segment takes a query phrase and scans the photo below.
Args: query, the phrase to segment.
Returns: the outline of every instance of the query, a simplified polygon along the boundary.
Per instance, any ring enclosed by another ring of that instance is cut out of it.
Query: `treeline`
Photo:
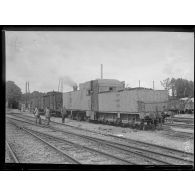
[[[28,103],[30,98],[35,97],[40,95],[44,95],[45,94],[37,91],[35,91],[31,93],[26,94],[22,94],[21,89],[12,81],[7,81],[6,84],[6,101],[7,107],[12,108],[18,108],[19,106],[19,102],[22,103]]]
[[[179,78],[178,79],[172,78],[168,78],[166,79],[162,81],[161,80],[161,84],[164,88],[165,89],[170,91],[172,97],[180,98],[189,97],[189,98],[194,97],[194,81],[190,81],[185,79]]]
[[[8,107],[11,108],[18,108],[19,104],[19,100],[20,101],[22,97],[22,93],[20,88],[12,81],[7,81],[6,84],[6,102]]]

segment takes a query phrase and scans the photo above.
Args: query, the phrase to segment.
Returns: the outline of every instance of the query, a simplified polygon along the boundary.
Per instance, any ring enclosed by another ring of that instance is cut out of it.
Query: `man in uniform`
[[[46,106],[45,115],[47,121],[47,125],[49,125],[50,121],[50,109],[47,107]]]
[[[140,118],[141,122],[140,126],[140,130],[145,130],[145,126],[144,121],[145,123],[144,117],[145,119],[145,113],[144,112],[140,112]]]
[[[39,120],[39,124],[41,124],[41,119],[39,111],[37,107],[35,107],[34,113],[36,121],[36,125],[37,124],[37,120]]]
[[[66,108],[64,107],[62,107],[61,110],[62,119],[62,123],[66,122],[65,121],[66,113]]]

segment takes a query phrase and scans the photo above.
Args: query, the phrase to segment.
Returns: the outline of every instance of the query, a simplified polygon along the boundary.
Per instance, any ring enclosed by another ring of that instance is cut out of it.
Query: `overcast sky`
[[[53,90],[58,90],[59,77],[67,77],[66,81],[73,79],[77,84],[94,79],[100,78],[100,65],[103,64],[103,77],[107,79],[117,79],[126,83],[130,87],[137,87],[140,79],[142,86],[152,88],[152,81],[155,80],[155,89],[162,89],[160,82],[168,77],[183,78],[190,80],[194,80],[194,37],[193,33],[166,32],[52,32],[44,31],[40,32],[26,31],[6,31],[6,80],[13,80],[25,93],[25,82],[29,80],[30,86],[30,91],[38,91],[47,92]],[[72,89],[67,85],[64,83],[64,92]]]

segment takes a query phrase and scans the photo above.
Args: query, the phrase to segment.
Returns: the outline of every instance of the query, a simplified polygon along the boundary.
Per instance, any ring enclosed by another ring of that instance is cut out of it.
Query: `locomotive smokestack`
[[[101,63],[101,79],[103,79],[103,65]]]
[[[76,84],[73,86],[73,91],[77,91],[78,87]]]

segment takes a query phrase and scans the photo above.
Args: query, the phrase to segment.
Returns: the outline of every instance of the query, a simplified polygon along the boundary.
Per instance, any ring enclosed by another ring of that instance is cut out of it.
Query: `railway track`
[[[167,123],[163,125],[166,126],[170,126],[177,127],[184,128],[187,129],[185,128],[190,129],[194,129],[194,124],[177,124],[171,123]]]
[[[14,163],[20,163],[17,156],[16,155],[13,151],[8,142],[6,140],[6,144],[9,154],[10,154],[12,159],[13,159]]]
[[[106,134],[92,131],[88,129],[81,128],[73,125],[68,124],[64,124],[57,122],[51,121],[51,123],[64,126],[72,127],[82,131],[85,131],[90,132],[94,134],[102,135],[106,136],[115,137],[115,139],[117,139],[121,140],[121,139],[125,140],[129,140],[129,141],[138,143],[143,144],[149,145],[153,147],[153,146],[156,147],[156,146],[165,148],[166,149],[170,150],[172,148],[168,148],[154,144],[149,143],[147,142],[134,140],[129,138],[122,138],[122,137],[120,138],[116,136],[110,134]],[[194,133],[188,132],[175,132],[172,130],[168,130],[171,131],[170,134],[171,135],[173,135],[179,138],[179,137],[184,138],[192,138],[194,137]],[[24,115],[20,116],[19,117],[17,113],[16,116],[23,119],[23,118],[27,119],[33,119],[33,117]],[[170,126],[167,124],[163,125],[166,126]],[[45,121],[44,118],[43,121]],[[181,126],[183,127],[182,124]],[[31,121],[33,120],[29,120]],[[167,133],[168,135],[168,132]]]
[[[128,164],[132,165],[135,164],[131,162],[122,158],[112,155],[111,154],[96,150],[92,148],[86,147],[59,137],[58,137],[41,132],[25,127],[21,127],[21,126],[17,124],[12,122],[12,124],[28,133],[54,149],[58,152],[61,153],[67,157],[72,161],[71,164],[87,164],[82,162],[83,161],[96,161],[96,163],[101,164],[106,161],[106,162],[110,161],[112,162],[107,164]],[[59,149],[59,145],[60,141],[62,143],[63,141],[63,150]],[[67,155],[67,151],[71,151],[69,153],[73,152],[77,154],[76,156],[68,154]]]
[[[193,121],[194,119],[195,118],[185,117],[186,118],[182,117],[173,117],[173,119],[176,119],[186,121]]]
[[[181,123],[185,125],[185,124],[189,125],[193,125],[194,123],[194,118],[184,118],[174,117],[171,119],[172,118],[167,118],[166,121],[169,122],[174,121],[172,122],[177,122]]]
[[[105,145],[113,148],[116,150],[124,151],[141,157],[151,161],[160,163],[169,164],[177,164],[178,162],[182,164],[193,164],[193,154],[182,151],[169,148],[160,146],[157,146],[152,144],[148,144],[141,142],[133,140],[133,146],[132,143],[132,139],[131,141],[131,145],[128,144],[130,143],[118,143],[114,141],[111,141],[93,137],[84,135],[81,135],[77,133],[69,132],[62,130],[50,127],[49,126],[50,129],[67,134],[75,136],[80,137],[83,139],[89,140],[94,142],[98,142]],[[27,123],[29,123],[26,121],[22,121]],[[149,147],[151,149],[145,149]],[[130,141],[128,140],[130,139],[126,140],[124,141]],[[172,163],[169,162],[171,161]]]

